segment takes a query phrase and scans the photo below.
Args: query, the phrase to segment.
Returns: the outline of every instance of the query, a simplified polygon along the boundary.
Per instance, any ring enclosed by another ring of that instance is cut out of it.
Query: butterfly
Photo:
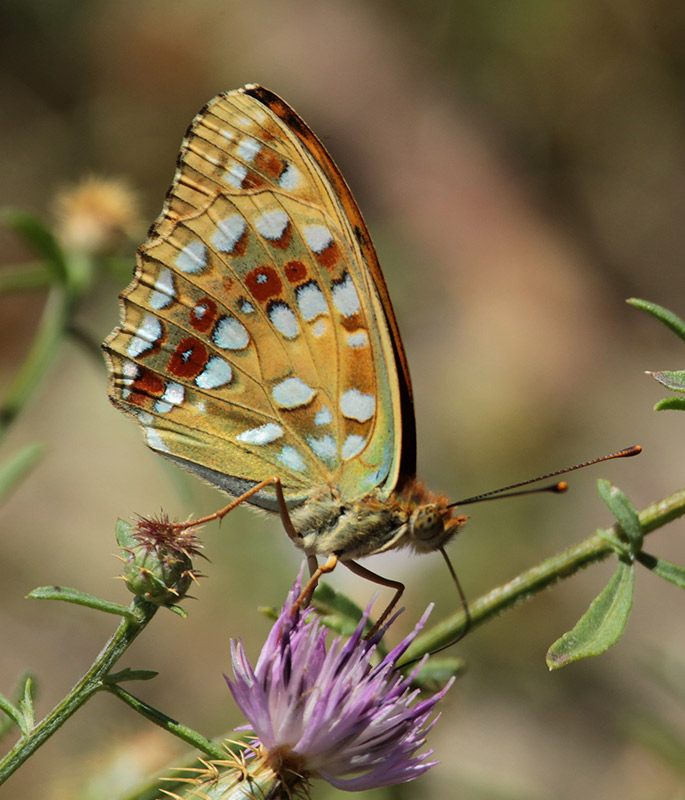
[[[357,563],[357,558],[407,546],[418,552],[441,551],[465,521],[443,495],[432,493],[416,478],[416,436],[412,389],[406,356],[384,278],[364,220],[341,173],[315,134],[283,100],[262,86],[252,85],[215,96],[194,118],[183,141],[172,186],[145,243],[138,250],[134,280],[121,295],[122,321],[103,344],[110,372],[109,395],[114,405],[137,420],[151,449],[236,498],[222,513],[243,501],[280,515],[287,533],[308,558],[312,588],[319,576],[340,562],[358,574],[396,590],[394,605],[404,588],[401,583],[379,576]]]

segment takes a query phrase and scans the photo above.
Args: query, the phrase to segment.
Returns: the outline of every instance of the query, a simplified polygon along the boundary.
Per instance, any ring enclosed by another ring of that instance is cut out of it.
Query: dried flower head
[[[136,236],[140,225],[139,202],[136,193],[124,180],[91,176],[84,179],[79,183],[65,188],[55,197],[56,234],[66,249],[91,255],[100,255],[110,253],[124,237]]]
[[[436,721],[428,722],[437,702],[444,696],[452,681],[431,697],[421,700],[411,686],[414,673],[404,676],[397,671],[397,663],[424,624],[431,608],[427,610],[411,634],[374,666],[372,657],[387,626],[368,641],[363,636],[369,608],[349,641],[337,638],[326,648],[326,628],[313,611],[291,613],[301,585],[298,579],[269,635],[255,667],[251,666],[240,642],[232,642],[234,680],[226,678],[234,698],[247,718],[257,740],[253,746],[256,761],[269,764],[289,792],[304,789],[311,778],[319,777],[340,789],[356,791],[403,782],[418,777],[436,762],[427,760],[433,751],[414,755],[425,743],[425,735]]]

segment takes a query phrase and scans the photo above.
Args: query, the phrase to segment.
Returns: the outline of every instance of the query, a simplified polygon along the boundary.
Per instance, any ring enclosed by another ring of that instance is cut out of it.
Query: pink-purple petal
[[[325,649],[326,628],[314,614],[292,616],[292,609],[300,590],[299,579],[289,594],[280,616],[271,631],[253,671],[240,642],[232,642],[234,680],[226,679],[231,692],[263,747],[266,751],[289,748],[303,760],[310,776],[320,776],[338,788],[356,791],[407,781],[423,773],[436,762],[426,760],[432,751],[416,756],[415,752],[425,744],[425,736],[436,721],[429,721],[437,701],[443,697],[451,682],[435,695],[420,702],[411,687],[412,675],[406,677],[397,672],[396,665],[425,623],[430,607],[411,633],[375,666],[370,663],[377,643],[387,626],[369,641],[362,639],[370,609],[366,610],[354,634],[345,643],[339,636]]]

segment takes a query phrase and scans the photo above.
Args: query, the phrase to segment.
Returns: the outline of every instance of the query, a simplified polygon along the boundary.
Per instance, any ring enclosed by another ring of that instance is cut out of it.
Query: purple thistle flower
[[[418,691],[410,688],[415,672],[405,677],[396,670],[397,663],[423,626],[430,612],[429,607],[411,634],[374,666],[370,661],[387,626],[368,641],[362,637],[370,611],[368,607],[350,640],[345,642],[338,636],[326,651],[326,628],[314,613],[291,613],[300,591],[299,577],[264,645],[254,670],[248,660],[241,642],[231,641],[234,680],[226,679],[235,700],[247,719],[258,740],[254,752],[265,759],[283,776],[287,773],[305,783],[309,777],[320,777],[339,789],[357,791],[403,782],[416,778],[437,762],[427,760],[433,750],[414,755],[425,742],[425,735],[438,718],[428,722],[435,705],[445,694],[452,680],[438,693],[424,700],[417,700]]]

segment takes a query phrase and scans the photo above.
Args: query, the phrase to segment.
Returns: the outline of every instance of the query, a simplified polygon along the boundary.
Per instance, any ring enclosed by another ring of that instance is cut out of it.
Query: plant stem
[[[607,558],[615,553],[610,543],[599,535],[595,534],[582,542],[546,560],[540,564],[522,573],[507,583],[488,592],[468,605],[468,630],[472,630],[499,614],[529,599],[542,590],[592,564]],[[416,639],[407,651],[399,666],[436,650],[457,640],[467,626],[467,614],[461,610],[434,626]],[[639,517],[645,535],[685,514],[685,489],[653,504],[640,512]],[[622,535],[617,523],[606,532],[616,537]]]
[[[110,684],[104,688],[120,699],[136,711],[155,724],[176,736],[213,759],[226,759],[226,750],[200,734],[155,709],[130,693],[118,684]]]
[[[131,606],[135,619],[123,619],[90,668],[69,693],[29,734],[21,737],[9,753],[0,762],[0,786],[12,774],[95,693],[108,687],[105,680],[112,667],[152,618],[159,607],[136,598]]]

